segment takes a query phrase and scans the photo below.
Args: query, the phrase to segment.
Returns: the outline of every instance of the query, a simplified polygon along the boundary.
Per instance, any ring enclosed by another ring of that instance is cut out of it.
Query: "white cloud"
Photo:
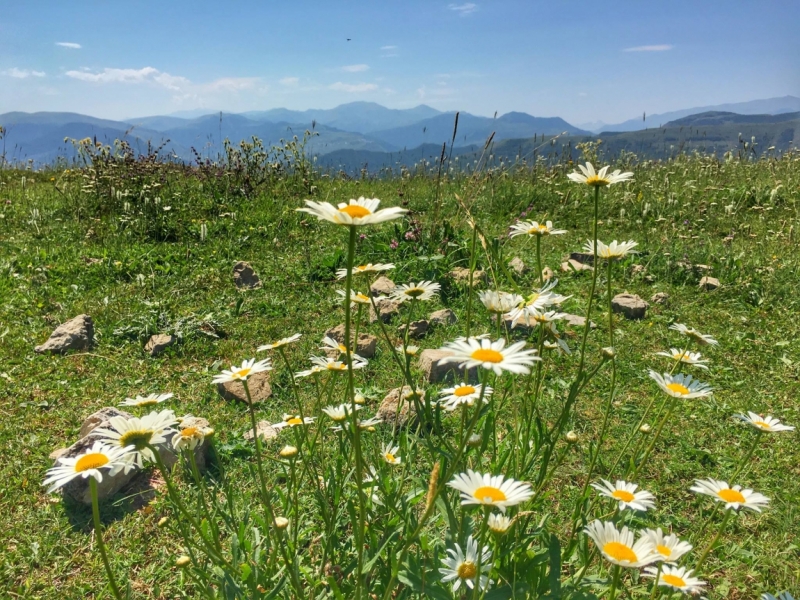
[[[76,43],[72,42],[56,42],[55,45],[66,48],[73,49],[80,49],[82,48],[81,44]]]
[[[342,71],[351,73],[362,72],[369,70],[369,66],[366,64],[356,64],[352,65],[342,66],[340,69]]]
[[[667,44],[663,44],[659,45],[648,45],[632,47],[624,49],[624,52],[656,52],[667,51],[671,50],[674,46]]]
[[[457,13],[463,17],[471,14],[476,11],[478,7],[476,3],[472,3],[456,4],[452,3],[448,5],[448,9]]]
[[[2,71],[0,71],[0,75],[2,75],[18,79],[26,79],[30,77],[34,77],[41,78],[47,76],[44,72],[32,70],[23,69],[19,69],[15,67]]]
[[[155,68],[149,66],[139,69],[104,68],[101,72],[94,73],[83,70],[78,71],[72,70],[66,72],[65,76],[82,81],[100,83],[138,83],[155,82],[171,89],[177,87],[178,81],[189,82],[185,78],[172,76],[168,73],[164,73]]]
[[[279,80],[279,82],[281,85],[289,87],[296,87],[299,83],[299,77],[285,77]]]
[[[398,48],[398,46],[394,45],[385,45],[380,48],[381,51],[390,51],[397,50]]]
[[[351,93],[362,93],[378,90],[378,85],[371,83],[348,84],[341,82],[337,82],[328,86],[329,89],[336,91],[341,91]]]
[[[199,88],[205,91],[215,92],[218,91],[241,91],[254,89],[260,80],[260,78],[254,77],[228,77],[221,78],[205,84],[201,84]]]

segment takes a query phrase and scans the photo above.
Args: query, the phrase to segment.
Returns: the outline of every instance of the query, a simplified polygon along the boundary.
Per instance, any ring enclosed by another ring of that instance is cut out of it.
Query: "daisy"
[[[482,548],[480,558],[478,552],[478,542],[470,535],[467,540],[465,553],[457,542],[454,549],[447,549],[448,557],[442,559],[444,567],[439,569],[443,582],[454,581],[453,592],[457,592],[463,582],[469,589],[474,589],[476,582],[480,591],[488,590],[492,582],[487,576],[491,569],[491,562],[492,553],[487,545]],[[480,563],[480,574],[478,570],[478,563]]]
[[[440,391],[439,394],[443,396],[439,401],[445,410],[452,411],[456,410],[459,406],[473,406],[478,399],[483,395],[483,402],[488,404],[488,398],[493,393],[493,389],[489,386],[477,385],[474,386],[466,383],[462,383]]]
[[[758,430],[762,432],[771,432],[792,431],[796,427],[783,424],[777,419],[770,415],[763,417],[755,413],[748,411],[747,415],[739,414],[737,417]]]
[[[727,482],[719,480],[709,479],[704,480],[695,480],[695,485],[689,489],[694,492],[711,496],[716,500],[725,503],[725,509],[732,509],[737,510],[741,507],[748,508],[757,512],[761,512],[761,507],[765,507],[769,503],[769,499],[761,494],[753,491],[752,489],[744,489],[739,485],[729,486]]]
[[[664,566],[660,573],[656,567],[649,567],[645,569],[644,577],[651,577],[655,579],[655,585],[659,585],[680,591],[686,594],[696,595],[701,593],[706,584],[705,582],[693,576],[693,570],[681,567]]]
[[[638,568],[655,562],[659,557],[650,539],[642,535],[634,544],[634,533],[625,526],[619,531],[612,522],[603,522],[596,519],[585,528],[585,533],[591,537],[606,560],[616,565],[629,568]]]
[[[137,395],[135,399],[127,398],[119,406],[124,406],[143,407],[155,405],[165,401],[174,396],[173,392],[164,394],[150,394],[144,397],[139,395]]]
[[[691,550],[693,546],[687,542],[681,540],[674,534],[664,535],[662,530],[659,528],[655,530],[651,529],[646,529],[642,534],[648,537],[654,546],[656,551],[660,555],[659,559],[670,564],[675,564],[680,558]]]
[[[554,235],[565,234],[567,230],[562,230],[554,229],[552,221],[548,221],[541,224],[536,221],[519,221],[519,222],[510,226],[511,232],[509,233],[509,237],[513,237],[521,235],[535,236]]]
[[[394,349],[401,354],[405,354],[411,357],[415,356],[419,351],[419,347],[413,345],[409,345],[404,350],[402,346],[399,346]]]
[[[257,352],[275,349],[279,347],[293,343],[299,340],[302,334],[296,333],[289,337],[281,339],[273,343],[262,345],[257,348]]]
[[[512,328],[521,322],[524,326],[531,327],[535,327],[541,325],[557,333],[554,327],[556,321],[565,319],[567,315],[556,311],[542,311],[535,309],[523,310],[518,319],[512,324]]]
[[[327,351],[331,350],[336,351],[342,355],[347,355],[347,347],[327,335],[323,340],[324,346],[319,348]],[[354,362],[362,362],[366,364],[367,360],[357,354],[353,353],[351,355]],[[328,362],[324,365],[318,362],[319,366],[324,366],[328,369]],[[310,359],[314,361],[315,356]],[[362,367],[354,367],[358,369]]]
[[[79,477],[85,479],[90,476],[100,483],[103,478],[102,468],[106,468],[108,474],[113,477],[123,468],[126,472],[130,469],[131,463],[127,458],[133,449],[132,447],[112,447],[97,439],[93,445],[78,456],[69,458],[58,458],[58,464],[48,470],[42,485],[49,486],[46,493],[51,493]]]
[[[622,480],[617,480],[615,484],[601,478],[602,484],[593,483],[592,486],[599,491],[601,495],[619,501],[619,510],[623,510],[627,508],[644,511],[655,507],[654,497],[652,493],[643,490],[636,493],[638,485],[633,483],[629,483]]]
[[[559,305],[567,300],[572,296],[565,296],[551,292],[558,282],[555,279],[548,282],[544,287],[530,295],[530,296],[507,313],[506,317],[514,324],[525,315],[530,313],[546,311],[550,306]]]
[[[184,450],[193,450],[204,442],[205,438],[214,432],[212,428],[195,427],[191,426],[178,430],[172,438],[172,444],[175,450],[179,451]]]
[[[295,210],[308,213],[322,220],[326,220],[338,225],[355,226],[377,224],[402,217],[408,210],[398,207],[394,207],[378,210],[379,199],[367,199],[361,196],[358,200],[352,199],[347,203],[340,203],[335,207],[329,203],[306,200],[306,207]]]
[[[578,167],[582,173],[575,172],[568,174],[568,178],[574,182],[581,183],[594,187],[603,187],[614,184],[629,181],[633,176],[633,172],[627,172],[623,173],[618,169],[609,174],[608,172],[609,166],[606,166],[595,172],[593,165],[588,161],[585,166],[579,164]]]
[[[441,287],[439,283],[428,281],[421,281],[418,283],[413,283],[398,285],[390,294],[391,299],[399,303],[414,299],[422,301],[429,300],[435,296],[439,291]]]
[[[362,420],[360,419],[357,420],[357,425],[360,430],[373,430],[376,425],[383,423],[382,419],[379,417],[371,417],[371,418]],[[341,426],[332,427],[331,430],[336,432],[343,431],[344,427],[349,427],[351,424],[348,422],[343,422]]]
[[[166,435],[175,431],[171,426],[178,422],[172,409],[159,412],[153,412],[141,418],[135,417],[127,418],[123,416],[116,416],[109,419],[110,428],[100,428],[93,430],[92,434],[97,436],[106,441],[121,448],[133,447],[133,463],[141,469],[143,465],[143,460],[156,461],[152,451],[148,446],[166,444]]]
[[[493,533],[500,534],[504,534],[511,526],[513,520],[503,514],[491,513],[488,518],[488,527]]]
[[[536,349],[524,350],[525,341],[517,342],[505,349],[505,338],[493,342],[488,339],[480,339],[470,338],[466,340],[447,343],[442,349],[454,353],[439,360],[439,365],[453,362],[458,363],[461,368],[468,369],[479,366],[493,370],[497,375],[501,375],[504,370],[518,374],[528,374],[533,363],[542,359],[536,355]]]
[[[657,355],[668,357],[675,361],[680,361],[681,363],[708,370],[708,368],[705,363],[708,363],[708,360],[701,360],[701,354],[697,352],[692,352],[687,350],[671,348],[669,352],[656,352]]]
[[[658,385],[664,392],[673,397],[686,399],[707,397],[713,394],[712,388],[708,385],[701,382],[695,379],[690,375],[680,373],[674,376],[667,373],[661,375],[650,369],[649,375]]]
[[[311,375],[321,373],[327,371],[327,368],[322,367],[318,365],[313,365],[310,369],[302,371],[295,373],[295,378],[307,377]]]
[[[397,454],[399,450],[399,446],[391,446],[391,444],[384,444],[382,447],[381,454],[382,458],[388,463],[392,465],[397,465],[401,464],[402,460]]]
[[[335,422],[341,422],[348,418],[353,409],[351,405],[345,404],[341,404],[337,406],[328,406],[322,409],[322,412],[326,414],[329,418]],[[363,408],[357,405],[356,410]]]
[[[353,275],[365,274],[390,270],[395,268],[395,265],[390,263],[386,264],[377,263],[375,264],[369,263],[364,265],[354,266],[352,271]],[[336,271],[337,279],[344,279],[347,275],[347,269],[340,269]]]
[[[351,290],[350,295],[351,303],[351,307],[355,307],[357,303],[358,304],[371,304],[370,297],[362,293]],[[346,294],[345,290],[336,290],[337,294],[344,298]]]
[[[698,344],[701,345],[717,345],[718,341],[709,335],[701,333],[694,328],[690,328],[683,324],[675,323],[669,326],[669,330],[674,330],[688,337]]]
[[[487,290],[479,292],[479,298],[489,312],[496,314],[506,313],[513,309],[525,301],[523,297],[519,295],[502,291]]]
[[[271,362],[268,358],[257,362],[254,358],[249,360],[245,360],[240,367],[231,366],[231,370],[224,370],[218,375],[214,376],[212,383],[226,383],[234,381],[244,381],[249,377],[257,373],[272,370]]]
[[[608,245],[598,240],[597,243],[597,256],[604,259],[611,260],[621,259],[632,253],[637,253],[632,249],[639,244],[632,240],[625,242],[617,242],[617,240],[612,241],[612,243]],[[594,242],[590,239],[584,246],[584,252],[594,255],[595,251]]]
[[[320,357],[312,356],[310,359],[314,365],[318,366],[325,370],[346,372],[348,366],[345,362],[332,359],[328,357]],[[351,354],[352,359],[352,369],[360,369],[365,367],[368,363],[365,359],[356,354]]]
[[[466,473],[458,474],[447,485],[461,492],[462,505],[469,505],[473,504],[496,507],[504,514],[507,507],[513,506],[529,500],[534,494],[529,483],[519,481],[499,475],[481,474],[468,469]]]
[[[305,417],[304,419],[299,416],[294,416],[287,414],[283,414],[283,421],[273,424],[272,427],[277,430],[287,427],[293,427],[303,425],[309,425],[314,423],[316,417]]]

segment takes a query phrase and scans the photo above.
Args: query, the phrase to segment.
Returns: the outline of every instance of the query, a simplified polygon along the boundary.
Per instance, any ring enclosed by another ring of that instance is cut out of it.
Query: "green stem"
[[[476,263],[475,251],[477,240],[477,225],[473,222],[473,227],[470,252],[470,266],[467,295],[466,335],[466,339],[470,337],[473,288],[473,276]]]
[[[762,436],[761,432],[757,432],[753,441],[747,453],[743,457],[739,465],[736,470],[731,477],[731,485],[733,483],[744,468],[748,463],[750,459],[753,455],[759,443]]]
[[[578,375],[582,373],[585,361],[585,351],[590,325],[590,320],[597,280],[597,245],[598,237],[597,232],[599,209],[599,187],[595,187],[594,202],[593,225],[593,272],[589,298],[581,345]]]
[[[263,467],[261,439],[258,430],[257,421],[254,407],[247,380],[243,378],[242,382],[246,395],[249,415],[255,443],[257,468],[261,490],[262,499],[270,522],[274,522],[274,512],[272,509],[271,501],[267,489],[266,478]]]
[[[609,594],[609,600],[614,600],[619,583],[621,567],[619,565],[615,565],[613,570],[613,574],[612,585]]]
[[[729,520],[732,513],[734,512],[732,508],[729,508],[726,512],[722,522],[714,537],[699,558],[694,570],[698,572],[710,553],[713,547],[718,540],[721,534],[725,528]]]
[[[656,596],[658,592],[659,585],[659,580],[662,572],[663,566],[663,562],[659,562],[656,575],[654,581],[653,587],[651,591],[650,600],[655,600]]]
[[[651,442],[648,446],[643,457],[636,466],[631,477],[635,478],[637,475],[641,466],[645,464],[662,432],[665,425],[670,418],[674,410],[676,403],[674,398],[670,397],[669,405],[666,414],[660,423],[655,433]]]
[[[541,259],[541,235],[536,235],[536,261],[538,274],[537,278],[541,287],[545,286],[544,285],[543,271]]]
[[[102,533],[99,512],[99,504],[97,488],[97,483],[94,477],[89,477],[89,481],[92,503],[92,509],[95,535],[98,547],[114,597],[118,600],[122,600],[122,596],[113,574],[107,555]]]

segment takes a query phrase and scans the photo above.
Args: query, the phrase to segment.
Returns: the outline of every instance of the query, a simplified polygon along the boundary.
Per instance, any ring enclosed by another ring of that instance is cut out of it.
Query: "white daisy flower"
[[[664,566],[659,574],[659,568],[653,567],[649,567],[645,569],[644,577],[650,577],[655,579],[655,585],[667,587],[673,590],[677,590],[687,594],[696,595],[702,593],[706,583],[703,581],[693,576],[693,570],[681,567]]]
[[[57,489],[61,488],[74,479],[91,477],[100,483],[103,478],[102,468],[111,476],[115,476],[120,470],[128,471],[132,465],[129,459],[133,447],[112,447],[98,440],[82,454],[75,457],[58,459],[58,464],[48,470],[42,485],[49,486],[46,493],[51,493]]]
[[[353,408],[351,405],[345,404],[341,404],[337,406],[328,406],[322,409],[322,412],[335,422],[345,421],[352,412]],[[355,410],[359,410],[363,407],[357,405]]]
[[[610,244],[606,244],[598,240],[597,243],[597,254],[598,258],[610,260],[615,260],[623,258],[632,253],[637,253],[632,249],[639,244],[632,240],[625,242],[618,242],[615,240]],[[594,240],[589,240],[584,246],[584,253],[595,255]]]
[[[368,305],[372,303],[370,297],[362,293],[351,290],[350,296],[351,302],[351,307],[354,307],[358,304]],[[336,293],[344,299],[346,292],[345,290],[336,290]]]
[[[681,540],[674,534],[670,534],[665,536],[661,528],[656,529],[646,529],[642,534],[648,537],[654,546],[656,551],[659,555],[659,559],[670,564],[674,564],[684,555],[691,551],[693,546],[687,542]]]
[[[460,367],[466,370],[477,366],[493,370],[497,375],[501,375],[504,370],[517,374],[529,374],[531,365],[542,359],[536,355],[536,349],[523,350],[525,341],[516,342],[505,349],[505,338],[493,342],[488,339],[481,339],[471,338],[466,340],[447,343],[442,349],[454,353],[439,360],[439,364],[458,363]]]
[[[384,423],[380,417],[372,417],[364,420],[358,419],[357,424],[359,430],[373,430],[375,426]],[[338,426],[332,427],[331,430],[336,432],[343,431],[344,427],[350,427],[351,423],[347,421]]]
[[[503,514],[508,507],[528,501],[534,494],[530,484],[526,482],[521,482],[501,475],[481,474],[468,469],[465,473],[455,475],[452,481],[448,482],[448,486],[460,491],[462,505],[473,505],[496,506]]]
[[[281,339],[273,343],[265,344],[258,347],[257,352],[275,349],[279,347],[293,343],[299,340],[302,334],[296,333],[289,337]]]
[[[399,207],[394,207],[378,210],[380,199],[367,199],[361,196],[358,200],[352,199],[347,203],[339,203],[337,208],[326,202],[316,202],[305,199],[306,207],[297,209],[298,211],[308,213],[322,220],[326,220],[338,225],[351,226],[357,226],[377,224],[387,221],[400,218],[408,211]]]
[[[348,366],[346,362],[337,360],[327,357],[320,357],[312,356],[310,359],[314,365],[319,367],[323,370],[339,372],[343,372],[347,370]],[[352,367],[354,370],[366,367],[368,363],[365,359],[356,354],[351,354],[352,360]]]
[[[488,311],[495,314],[507,313],[525,301],[523,297],[519,295],[502,291],[486,290],[478,293],[479,298]]]
[[[155,462],[155,457],[151,449],[147,447],[148,444],[155,445],[166,444],[166,434],[174,432],[173,425],[177,423],[176,416],[172,410],[164,410],[160,412],[153,412],[141,418],[135,417],[127,418],[123,416],[116,416],[109,419],[110,428],[99,428],[92,431],[93,434],[108,442],[121,448],[134,447],[132,454],[134,464],[142,469],[144,460]]]
[[[470,535],[467,540],[465,553],[457,542],[454,549],[447,549],[448,557],[442,559],[444,567],[439,569],[443,582],[453,581],[453,592],[457,592],[462,584],[471,589],[475,588],[476,583],[479,590],[484,591],[488,589],[492,583],[488,576],[492,566],[491,561],[492,553],[487,545],[482,548],[480,558],[478,552],[478,542]],[[478,570],[478,563],[480,563],[480,574]]]
[[[280,430],[286,427],[292,427],[304,425],[309,425],[314,423],[316,417],[309,417],[301,418],[299,415],[295,416],[288,414],[284,414],[282,421],[271,425],[275,429]]]
[[[718,341],[709,335],[700,333],[698,330],[686,326],[685,324],[675,323],[669,326],[669,330],[674,330],[688,337],[698,344],[701,345],[717,345]]]
[[[529,296],[524,301],[508,312],[506,318],[512,321],[512,325],[529,314],[536,313],[546,312],[548,308],[555,305],[560,305],[572,296],[565,296],[552,292],[553,288],[557,285],[558,281],[554,279],[545,284],[546,285]]]
[[[519,316],[512,324],[512,328],[520,324],[532,328],[540,325],[547,328],[557,336],[558,332],[555,328],[555,322],[566,318],[567,314],[555,311],[542,311],[535,309],[526,309],[521,312]]]
[[[602,187],[631,180],[633,176],[632,172],[622,172],[618,169],[608,174],[609,166],[605,166],[596,173],[592,164],[588,161],[585,166],[579,164],[578,167],[582,173],[575,172],[568,174],[568,178],[575,182],[585,184],[594,187]]]
[[[547,221],[541,224],[536,221],[519,221],[519,222],[510,226],[510,230],[509,237],[513,237],[521,235],[535,236],[554,235],[565,234],[567,230],[554,229],[552,221]]]
[[[695,379],[691,375],[680,373],[676,375],[672,375],[665,373],[661,375],[650,369],[649,375],[658,385],[664,392],[673,397],[686,399],[707,397],[713,394],[713,390],[710,386]]]
[[[464,383],[460,383],[450,388],[446,388],[438,393],[443,397],[438,400],[444,409],[452,412],[461,406],[473,406],[480,397],[483,389],[483,402],[488,404],[488,399],[494,391],[490,386],[477,385],[472,385]]]
[[[165,401],[173,397],[174,393],[158,394],[153,393],[143,397],[144,396],[137,395],[135,399],[131,398],[127,398],[119,405],[124,406],[141,407],[152,406]]]
[[[207,436],[213,434],[214,430],[211,428],[195,427],[193,426],[180,429],[172,436],[172,444],[176,451],[187,450],[194,450],[198,445],[202,444]]]
[[[441,287],[439,283],[428,281],[421,281],[417,283],[402,284],[396,287],[390,294],[390,298],[396,302],[401,303],[414,299],[421,301],[431,300],[439,291]]]
[[[314,366],[307,370],[301,371],[295,373],[295,378],[299,378],[306,377],[316,374],[326,372],[328,369],[315,364]]]
[[[225,383],[235,381],[244,381],[249,377],[257,373],[272,370],[271,361],[269,358],[257,362],[254,358],[249,360],[245,360],[240,367],[232,366],[230,370],[223,370],[220,374],[213,377],[212,383]]]
[[[732,509],[737,510],[741,507],[747,508],[761,513],[761,508],[767,506],[769,499],[761,494],[753,491],[752,489],[744,489],[739,485],[729,486],[727,482],[719,480],[709,479],[703,480],[695,480],[695,486],[691,487],[690,490],[700,494],[709,495],[717,501],[725,502],[725,509]]]
[[[764,432],[772,432],[793,431],[796,427],[781,424],[780,420],[775,418],[770,415],[763,417],[755,413],[748,411],[747,415],[741,414],[736,416],[737,417],[758,430]]]
[[[612,522],[603,522],[599,520],[595,520],[587,526],[584,530],[594,541],[604,558],[613,564],[628,568],[638,568],[652,563],[659,559],[659,555],[655,551],[654,547],[649,538],[642,536],[634,543],[634,533],[625,526],[620,532]]]
[[[592,483],[591,485],[600,492],[601,495],[619,501],[619,510],[623,510],[627,508],[644,511],[655,507],[655,498],[652,493],[643,490],[636,492],[638,485],[634,483],[630,483],[622,480],[618,480],[613,484],[605,479],[601,479],[602,484]]]
[[[395,349],[398,353],[413,357],[419,352],[419,347],[413,345],[409,345],[404,350],[402,346],[397,346]]]
[[[509,517],[503,514],[491,513],[488,518],[488,527],[491,532],[498,534],[503,534],[511,527],[512,521]]]
[[[341,355],[347,355],[347,349],[345,345],[340,343],[327,335],[323,340],[323,346],[318,349],[329,351],[336,351]],[[354,362],[362,362],[366,364],[368,360],[353,352],[351,355]],[[327,362],[325,365],[318,363],[321,366],[328,368]],[[362,367],[354,367],[358,369]],[[312,361],[315,359],[312,356]]]
[[[352,271],[353,275],[366,274],[390,270],[395,268],[395,265],[391,263],[385,264],[377,263],[375,264],[370,263],[362,265],[354,266]],[[340,269],[336,271],[337,279],[344,279],[347,275],[347,269]]]
[[[709,369],[706,365],[709,361],[707,360],[701,360],[701,354],[698,352],[692,352],[688,350],[671,348],[669,352],[657,352],[656,355],[668,357],[675,361],[678,361],[682,363],[704,369]]]
[[[399,465],[402,461],[401,457],[398,456],[399,448],[398,446],[393,446],[390,444],[384,444],[382,447],[381,454],[382,458],[388,463],[392,465]]]

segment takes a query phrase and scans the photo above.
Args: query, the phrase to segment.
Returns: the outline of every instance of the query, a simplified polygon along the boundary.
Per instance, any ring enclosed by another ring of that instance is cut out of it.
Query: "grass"
[[[452,174],[441,181],[421,172],[396,178],[354,180],[311,173],[273,178],[245,189],[240,174],[222,170],[222,176],[167,167],[42,172],[0,171],[0,377],[0,588],[12,598],[101,598],[106,585],[88,508],[69,506],[40,488],[51,451],[74,442],[84,416],[138,394],[173,391],[170,409],[207,418],[216,430],[220,461],[246,497],[257,494],[252,445],[241,438],[250,425],[246,408],[220,399],[210,381],[218,370],[253,356],[258,345],[302,331],[303,339],[288,351],[295,370],[305,369],[325,330],[344,321],[333,271],[346,265],[346,233],[295,211],[305,197],[334,202],[365,195],[411,210],[406,219],[364,230],[356,245],[359,262],[395,262],[391,278],[398,283],[427,279],[442,282],[442,294],[419,313],[450,307],[460,322],[435,330],[418,345],[434,349],[464,332],[468,293],[446,275],[454,266],[470,266],[470,235],[463,204],[473,213],[487,245],[478,242],[477,265],[489,269],[498,288],[527,294],[537,286],[534,271],[510,281],[499,265],[516,256],[535,265],[534,244],[504,237],[517,217],[552,220],[569,234],[545,239],[542,262],[557,272],[564,255],[580,249],[591,233],[591,195],[565,178],[569,165],[521,170],[499,168],[476,179]],[[616,315],[617,389],[609,431],[595,472],[605,477],[645,406],[658,393],[646,370],[668,371],[669,361],[653,354],[682,344],[669,324],[682,321],[716,337],[721,344],[707,351],[712,369],[696,375],[716,388],[712,399],[682,403],[635,481],[657,496],[657,510],[633,522],[671,529],[703,550],[721,519],[719,513],[701,536],[698,527],[709,515],[711,502],[687,491],[695,478],[729,478],[750,446],[754,434],[731,417],[748,410],[776,415],[788,424],[800,425],[800,408],[796,396],[800,351],[797,242],[800,159],[790,154],[776,160],[722,162],[698,156],[634,165],[634,183],[607,188],[600,206],[600,240],[636,239],[642,254],[616,265],[613,293],[627,291],[648,299],[657,291],[670,294],[669,305],[651,305],[644,321],[627,321]],[[796,432],[766,436],[736,481],[773,499],[763,514],[747,513],[733,519],[702,570],[710,598],[745,598],[800,586],[799,465]],[[166,497],[132,492],[100,507],[113,568],[138,598],[196,597],[197,589],[173,563],[183,552],[181,539],[156,523],[173,510]],[[600,429],[610,381],[605,369],[588,385],[566,427],[579,434],[578,444],[557,443],[564,462],[534,504],[530,527],[513,539],[530,546],[534,564],[548,564],[547,530],[566,544],[570,520]],[[94,317],[97,345],[91,352],[42,357],[32,351],[58,324],[82,312]],[[440,555],[457,540],[438,510],[409,559],[408,571],[436,581]],[[545,375],[540,406],[542,424],[556,420],[574,375],[576,356],[554,358]],[[386,391],[401,384],[402,376],[382,339],[379,354],[355,381],[368,392],[370,417]],[[410,460],[401,483],[404,493],[425,489],[435,459],[411,431],[399,436]],[[516,406],[509,401],[496,415],[498,454],[488,448],[469,459],[474,466],[502,473],[502,451],[513,437]],[[322,542],[309,493],[300,497],[300,551],[311,573]],[[273,397],[257,409],[259,418],[275,422],[294,407],[287,369],[278,366],[272,375]],[[608,334],[604,280],[601,276],[586,361],[595,363]],[[575,296],[563,308],[582,315],[589,294],[589,273],[559,273],[559,292]],[[231,268],[237,260],[251,261],[263,281],[263,289],[241,293],[234,288]],[[565,589],[563,597],[602,595],[609,572],[595,559],[580,591]],[[154,359],[141,348],[149,333],[181,330],[183,341]],[[283,466],[268,460],[268,474],[283,508],[288,510]],[[345,514],[336,531],[338,557],[352,556],[352,534]],[[723,287],[710,293],[699,290],[697,264],[708,265]],[[494,329],[488,313],[474,299],[472,332]],[[335,597],[334,568],[315,585],[313,597]],[[365,436],[369,456],[392,437],[389,427]],[[561,565],[564,578],[579,569],[586,542]],[[222,335],[207,337],[191,324],[204,319],[215,321]],[[287,430],[265,448],[270,458],[293,437]],[[325,434],[324,452],[337,459],[336,437]],[[415,580],[405,575],[402,597],[416,597]],[[646,580],[632,579],[628,593],[642,597]],[[316,401],[312,384],[299,386],[308,407]],[[457,433],[457,417],[444,419],[444,437]],[[574,350],[583,330],[566,327]],[[522,384],[509,383],[510,398],[520,397]],[[208,238],[200,241],[200,224],[207,224]]]

